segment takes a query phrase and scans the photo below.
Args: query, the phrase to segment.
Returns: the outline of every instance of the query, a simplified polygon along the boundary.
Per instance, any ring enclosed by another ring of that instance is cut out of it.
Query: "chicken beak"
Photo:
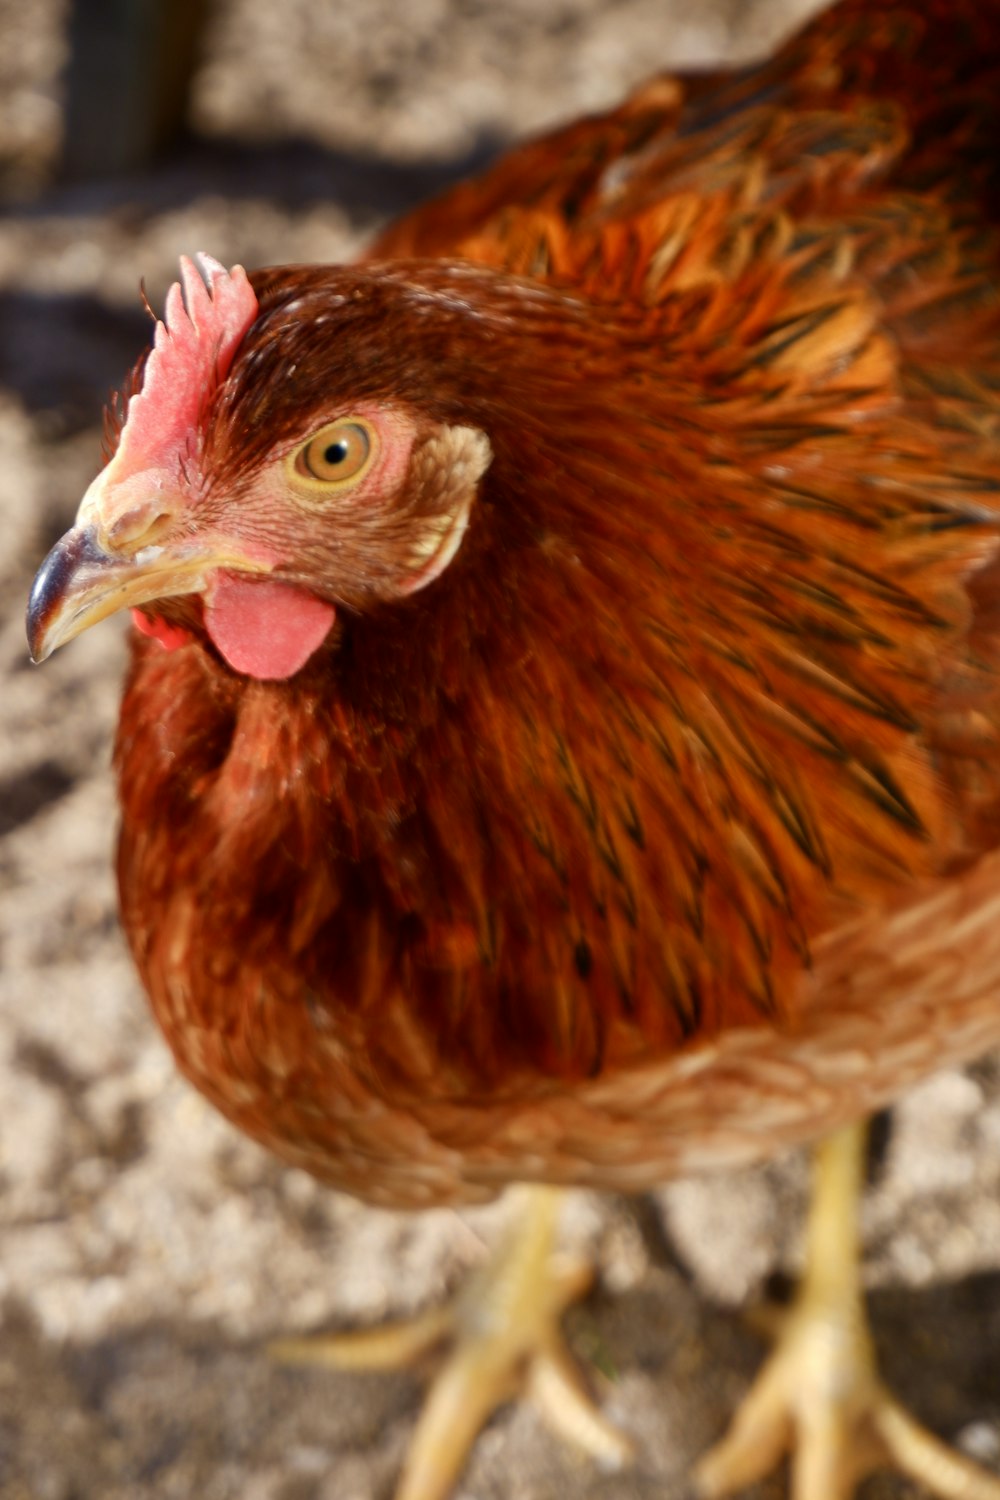
[[[83,525],[70,530],[49,553],[34,579],[27,611],[27,636],[32,659],[37,663],[92,625],[121,609],[204,589],[207,570],[217,561],[191,549],[186,557],[181,550],[152,544],[123,557],[103,548],[94,525]]]
[[[57,543],[38,570],[30,595],[26,620],[29,651],[36,664],[95,623],[122,609],[141,606],[170,597],[204,591],[214,569],[224,568],[253,573],[270,572],[270,567],[215,537],[194,533],[182,523],[183,512],[160,471],[150,471],[118,480],[112,463],[92,484],[80,507],[76,526]]]

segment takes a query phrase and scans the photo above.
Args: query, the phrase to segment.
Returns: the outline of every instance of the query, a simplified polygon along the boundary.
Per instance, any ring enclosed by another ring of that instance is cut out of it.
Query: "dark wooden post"
[[[209,0],[72,0],[69,24],[70,56],[68,67],[62,173],[71,179],[108,175],[140,167],[168,147],[183,125],[189,88]]]

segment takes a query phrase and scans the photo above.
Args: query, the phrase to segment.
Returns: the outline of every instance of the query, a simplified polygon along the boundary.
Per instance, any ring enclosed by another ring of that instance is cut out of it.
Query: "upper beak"
[[[27,611],[27,636],[32,659],[38,663],[90,626],[123,608],[140,606],[169,597],[203,591],[213,570],[223,567],[253,573],[269,572],[269,566],[206,534],[193,535],[179,523],[183,510],[175,509],[165,475],[155,470],[117,480],[112,463],[95,479],[81,505],[76,526],[59,541],[46,558],[34,579]]]
[[[97,528],[90,523],[68,531],[47,556],[36,575],[29,598],[26,621],[29,650],[36,663],[92,625],[123,608],[143,605],[153,600],[203,590],[208,570],[220,561],[190,547],[178,548],[154,544],[125,556],[106,550],[99,541]]]

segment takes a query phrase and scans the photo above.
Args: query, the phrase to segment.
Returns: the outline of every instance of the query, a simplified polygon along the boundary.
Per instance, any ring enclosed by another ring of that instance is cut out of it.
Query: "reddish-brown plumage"
[[[401,1206],[482,1197],[521,1177],[636,1188],[675,1170],[752,1157],[875,1106],[940,1059],[968,1056],[998,1038],[1000,780],[996,584],[1000,538],[1000,306],[994,229],[1000,130],[1000,7],[860,1],[839,6],[765,66],[732,79],[654,82],[614,113],[534,144],[385,233],[367,264],[257,272],[260,312],[191,440],[212,516],[225,520],[264,463],[337,413],[387,402],[407,414],[425,471],[441,428],[485,432],[492,450],[458,553],[432,585],[404,595],[397,581],[429,491],[414,481],[386,518],[346,508],[327,517],[337,576],[324,573],[326,534],[304,543],[288,576],[336,606],[328,640],[290,681],[252,681],[231,670],[207,642],[195,594],[149,608],[195,638],[174,652],[137,638],[117,743],[124,820],[119,865],[124,923],[157,1016],[183,1070],[230,1118],[283,1156],[365,1197]]]

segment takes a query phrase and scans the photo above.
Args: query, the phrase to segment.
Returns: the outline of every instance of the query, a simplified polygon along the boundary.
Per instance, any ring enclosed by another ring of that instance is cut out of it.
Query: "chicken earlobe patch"
[[[394,592],[400,597],[417,592],[438,578],[450,564],[463,540],[480,480],[492,461],[492,447],[485,433],[474,427],[457,425],[442,428],[424,445],[415,462],[416,484],[431,498],[427,512],[414,527],[407,569],[398,581]]]

